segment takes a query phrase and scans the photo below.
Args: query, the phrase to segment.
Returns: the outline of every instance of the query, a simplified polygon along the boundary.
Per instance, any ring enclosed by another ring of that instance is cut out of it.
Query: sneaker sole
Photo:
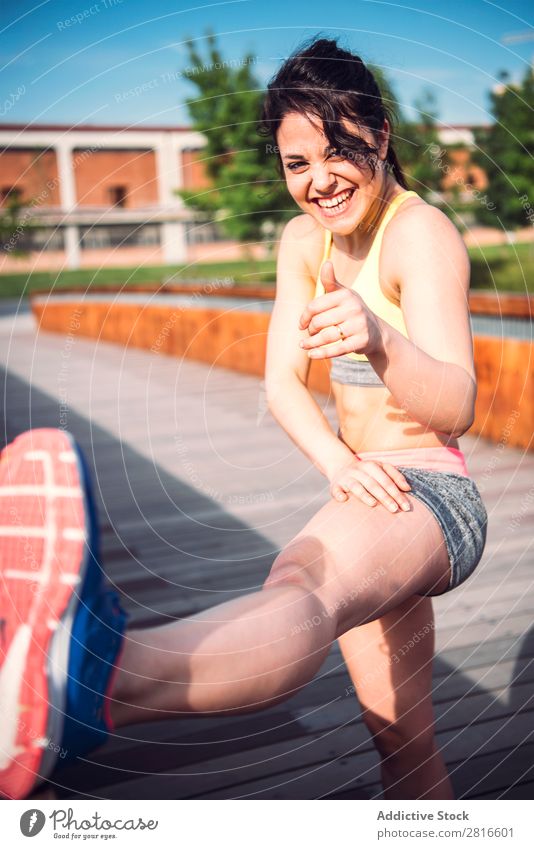
[[[77,588],[83,580],[88,561],[87,541],[89,536],[87,505],[77,449],[70,434],[54,429],[39,429],[22,434],[1,453],[0,466],[0,615],[3,624],[0,639],[0,793],[7,798],[25,798],[35,785],[46,778],[54,765],[60,748],[65,706],[65,684],[71,623],[78,600]]]

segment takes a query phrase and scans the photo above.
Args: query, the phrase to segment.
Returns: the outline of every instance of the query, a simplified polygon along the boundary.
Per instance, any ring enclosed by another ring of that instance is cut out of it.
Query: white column
[[[180,199],[173,191],[181,186],[181,177],[180,170],[178,166],[178,152],[176,144],[171,133],[164,133],[161,140],[156,146],[156,163],[158,187],[158,199],[161,206],[165,208],[173,207],[178,209],[183,205]]]
[[[166,221],[161,224],[161,242],[164,261],[167,263],[178,263],[187,261],[187,247],[185,233],[185,224],[181,221]]]
[[[158,201],[165,212],[177,212],[185,207],[182,201],[174,191],[182,185],[182,181],[177,140],[172,133],[163,133],[159,142],[156,146],[156,162],[158,186]],[[184,222],[179,220],[168,220],[161,223],[161,240],[164,262],[171,263],[185,262],[187,258],[187,248]]]
[[[63,213],[66,217],[67,222],[64,228],[66,257],[67,267],[74,269],[80,267],[80,255],[78,227],[68,223],[69,214],[76,208],[76,192],[72,159],[72,147],[68,142],[60,141],[55,144],[59,180],[60,200]]]
[[[76,195],[74,175],[72,164],[72,148],[70,144],[63,141],[58,141],[55,146],[60,186],[60,200],[62,208],[66,212],[72,211],[76,205]]]
[[[80,255],[79,234],[78,227],[74,225],[68,224],[64,228],[64,236],[66,259],[66,264],[69,269],[78,269],[80,266]]]

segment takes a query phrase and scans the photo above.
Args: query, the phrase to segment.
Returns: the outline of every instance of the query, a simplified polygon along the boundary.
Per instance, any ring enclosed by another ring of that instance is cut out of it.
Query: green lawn
[[[176,280],[231,278],[236,285],[274,285],[275,271],[275,260],[255,262],[238,261],[223,263],[199,264],[191,266],[144,266],[137,268],[107,268],[96,270],[86,269],[73,271],[51,272],[36,272],[29,274],[12,274],[0,275],[0,297],[17,297],[37,289],[59,289],[67,287],[78,287],[84,289],[94,285],[125,286],[147,283],[158,283],[171,276]],[[473,289],[497,289],[501,291],[534,292],[534,243],[517,245],[495,246],[470,250],[472,265],[471,285]]]
[[[534,292],[534,243],[522,243],[514,245],[489,246],[479,249],[470,249],[470,254],[472,271],[471,286],[475,289],[479,288],[523,293]]]
[[[178,282],[184,280],[231,278],[238,285],[248,285],[269,284],[275,279],[275,260],[253,262],[239,261],[186,265],[172,265],[144,266],[133,268],[117,268],[85,269],[56,272],[34,272],[30,274],[0,274],[0,297],[17,297],[37,289],[57,289],[75,287],[85,289],[91,286],[135,286],[136,284],[159,283],[171,277]]]

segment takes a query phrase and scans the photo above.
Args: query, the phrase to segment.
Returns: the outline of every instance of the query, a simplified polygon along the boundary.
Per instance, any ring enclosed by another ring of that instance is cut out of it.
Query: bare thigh
[[[351,628],[379,618],[411,596],[421,593],[438,593],[447,587],[450,575],[450,563],[442,531],[436,519],[427,507],[408,493],[411,509],[393,514],[381,505],[370,508],[354,497],[340,503],[331,498],[284,548],[275,560],[265,586],[288,580],[305,583],[321,599],[325,614],[338,617],[338,636]]]

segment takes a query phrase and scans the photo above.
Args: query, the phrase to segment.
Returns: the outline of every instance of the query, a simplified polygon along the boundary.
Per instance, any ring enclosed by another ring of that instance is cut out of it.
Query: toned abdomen
[[[395,400],[387,388],[375,387],[359,387],[332,382],[332,390],[335,398],[341,438],[354,451],[372,451],[405,448],[448,446],[458,448],[458,440],[448,434],[427,428],[412,418],[405,408]]]

